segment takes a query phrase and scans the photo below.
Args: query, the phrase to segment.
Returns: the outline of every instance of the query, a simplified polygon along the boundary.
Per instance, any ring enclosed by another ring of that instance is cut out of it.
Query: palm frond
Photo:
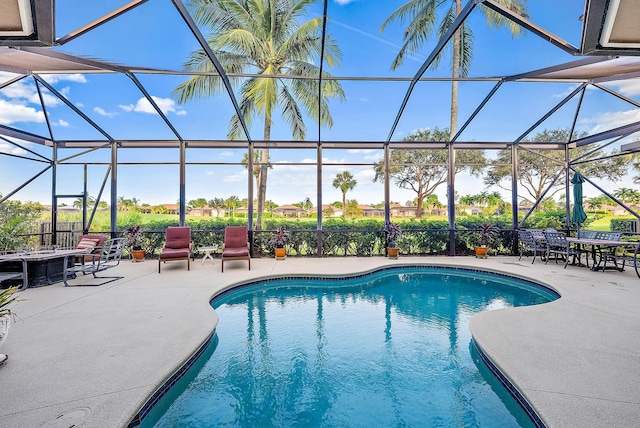
[[[297,60],[309,60],[312,56],[319,59],[320,53],[321,41],[318,33],[321,23],[321,18],[315,18],[302,24],[285,40],[278,46],[276,52],[280,55],[285,55],[289,58]]]
[[[516,23],[506,18],[502,15],[485,6],[481,10],[484,12],[488,26],[498,28],[508,27],[510,32],[513,37],[516,37],[522,34],[522,28]],[[529,17],[527,11],[526,0],[497,0],[497,2],[525,18]]]
[[[253,102],[258,110],[265,112],[267,116],[271,116],[277,104],[278,96],[278,83],[276,79],[270,78],[255,78],[251,80],[249,85],[246,85],[246,91],[243,91],[242,95],[243,97],[252,98]],[[268,67],[265,71],[266,74],[273,74],[273,70]]]
[[[412,55],[419,51],[428,40],[434,31],[437,18],[436,9],[434,8],[425,7],[419,10],[407,27],[403,37],[405,41],[401,49],[394,60],[391,69],[393,70],[402,64],[407,55]],[[424,2],[437,6],[436,2],[422,0]]]
[[[426,9],[436,9],[438,5],[435,0],[411,0],[398,8],[385,20],[381,26],[380,31],[383,32],[387,25],[395,21],[402,25],[406,21],[412,20]]]
[[[212,44],[215,50],[224,48],[238,54],[245,55],[249,57],[254,58],[254,62],[268,54],[264,49],[263,45],[250,31],[243,29],[234,29],[217,35],[217,37],[210,39],[210,44]]]
[[[296,100],[289,92],[286,85],[280,85],[279,100],[282,107],[282,116],[289,125],[294,139],[299,140],[304,140],[306,133],[306,127],[301,113],[298,107]]]
[[[461,77],[467,77],[469,74],[473,53],[473,34],[469,25],[463,24],[460,30],[461,31],[460,52],[460,68],[459,72]]]
[[[252,99],[248,97],[244,97],[241,102],[239,107],[244,121],[248,129],[250,129],[253,123],[254,118],[258,115],[258,111],[255,106]],[[234,114],[230,121],[228,134],[228,138],[232,140],[234,139],[249,138],[245,134],[241,123],[237,114]],[[252,85],[250,80],[243,85],[243,87]]]
[[[223,80],[219,76],[196,75],[182,83],[172,91],[172,96],[176,98],[178,103],[182,104],[191,99],[200,99],[223,93],[225,89]],[[224,68],[226,73],[238,73],[244,71],[244,69],[251,65],[247,57],[218,51],[214,53]],[[186,70],[201,73],[215,73],[217,72],[208,56],[201,50],[193,52],[191,57],[184,66]],[[234,83],[240,80],[239,78],[230,78],[230,82]]]

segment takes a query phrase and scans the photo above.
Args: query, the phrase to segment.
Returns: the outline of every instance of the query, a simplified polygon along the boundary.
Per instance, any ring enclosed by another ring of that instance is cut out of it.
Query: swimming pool
[[[484,364],[473,345],[468,326],[469,319],[479,312],[510,307],[539,304],[555,300],[559,295],[543,287],[510,277],[460,268],[415,267],[388,268],[346,279],[314,278],[288,278],[258,282],[229,291],[217,297],[212,303],[220,317],[215,336],[195,363],[157,403],[142,420],[142,427],[269,426],[408,426],[523,427],[534,426],[530,418]]]

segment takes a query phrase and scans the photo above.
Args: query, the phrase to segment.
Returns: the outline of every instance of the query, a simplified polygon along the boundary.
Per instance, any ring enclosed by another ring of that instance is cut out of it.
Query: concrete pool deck
[[[563,297],[545,305],[498,310],[480,314],[471,320],[471,330],[481,348],[518,388],[549,427],[636,427],[640,416],[640,282],[632,268],[625,271],[592,272],[585,268],[553,263],[531,262],[531,258],[497,257],[482,260],[471,257],[402,257],[396,261],[381,257],[366,258],[327,258],[252,259],[250,272],[246,262],[227,262],[224,273],[220,273],[220,260],[192,263],[189,273],[184,262],[166,263],[158,275],[156,260],[139,263],[124,262],[115,270],[126,278],[98,287],[65,287],[61,284],[24,290],[14,310],[18,317],[0,351],[9,355],[9,360],[0,370],[0,427],[125,427],[156,388],[180,366],[210,335],[218,318],[208,302],[214,294],[237,282],[275,275],[292,274],[343,274],[367,271],[382,266],[403,264],[460,265],[500,271],[537,280],[554,287]]]

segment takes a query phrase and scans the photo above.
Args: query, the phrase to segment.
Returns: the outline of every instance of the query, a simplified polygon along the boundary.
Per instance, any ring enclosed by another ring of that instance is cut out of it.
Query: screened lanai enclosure
[[[236,198],[237,206],[221,210],[243,215],[233,220],[247,225],[256,249],[264,249],[269,235],[263,217],[277,211],[316,220],[290,232],[298,237],[296,253],[319,256],[337,254],[343,230],[331,222],[353,208],[359,217],[378,217],[386,223],[408,216],[402,252],[416,254],[468,254],[470,228],[465,222],[477,208],[466,197],[476,194],[493,195],[505,202],[483,215],[509,219],[501,224],[502,250],[515,253],[517,232],[546,201],[555,200],[563,213],[563,229],[571,232],[572,176],[582,174],[586,196],[605,195],[627,214],[640,219],[633,205],[615,190],[634,188],[640,126],[640,30],[633,19],[640,4],[630,0],[576,0],[553,2],[478,0],[441,2],[442,10],[431,10],[428,2],[403,0],[379,2],[339,0],[310,1],[294,0],[161,0],[147,1],[11,0],[0,6],[0,204],[8,200],[37,201],[51,206],[51,243],[57,244],[60,205],[82,200],[86,230],[103,201],[108,205],[110,234],[118,235],[118,200],[132,197],[142,206],[163,206],[177,214],[179,224],[186,224],[189,201],[200,198],[210,202],[198,212],[221,215],[214,202]],[[365,222],[353,232],[362,242],[357,254],[383,254],[384,231]],[[424,222],[431,215],[447,219],[439,224]],[[195,230],[203,239],[220,231]]]

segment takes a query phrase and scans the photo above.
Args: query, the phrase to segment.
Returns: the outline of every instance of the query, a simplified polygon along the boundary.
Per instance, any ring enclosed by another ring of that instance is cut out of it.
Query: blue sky
[[[124,65],[179,70],[191,51],[198,47],[170,1],[151,1],[56,50],[86,56]],[[330,0],[328,29],[344,53],[339,67],[327,70],[336,76],[413,77],[437,41],[432,40],[394,72],[389,67],[401,44],[402,25],[391,25],[381,34],[380,25],[403,0]],[[129,79],[120,75],[66,75],[49,77],[48,81],[115,139],[176,139]],[[465,141],[512,141],[576,87],[575,84],[507,83],[503,87],[460,138]],[[330,104],[335,126],[321,131],[325,140],[386,140],[409,83],[405,82],[342,82],[347,100]],[[521,73],[578,59],[529,33],[513,39],[506,29],[488,29],[479,6],[468,20],[475,34],[474,54],[470,77],[487,77]],[[227,96],[177,105],[170,93],[185,77],[136,75],[177,128],[184,139],[226,139],[227,125],[233,111]],[[274,167],[270,172],[267,198],[279,204],[298,202],[307,197],[316,203],[315,150],[271,150]],[[174,203],[179,198],[178,165],[122,165],[118,171],[119,195],[151,204]],[[418,128],[448,127],[450,82],[419,82],[392,138],[397,141]],[[194,165],[187,167],[187,199],[237,196],[246,197],[247,174],[242,166]],[[0,90],[0,123],[42,135],[48,133],[31,79]],[[583,0],[568,0],[559,2],[529,1],[528,8],[531,21],[578,47],[580,39]],[[602,91],[588,90],[578,122],[578,130],[593,133],[638,120],[638,110]],[[92,1],[62,0],[56,1],[56,37],[60,37],[128,2],[111,0]],[[373,182],[373,167],[324,166],[324,203],[341,200],[341,193],[330,185],[336,173],[348,169],[359,183],[347,196],[365,204],[383,201],[382,184]],[[45,92],[48,112],[56,139],[103,139],[102,135],[75,115],[73,111]],[[0,193],[6,194],[44,167],[32,162],[0,156]],[[464,82],[460,84],[459,124],[463,123],[494,84],[486,82]],[[380,150],[324,150],[324,163],[374,163],[383,157]],[[119,162],[178,162],[178,152],[174,149],[133,150],[119,150]],[[240,162],[246,150],[188,149],[188,162]],[[14,198],[49,203],[51,175],[46,173],[16,194]],[[80,193],[82,189],[82,167],[60,166],[57,193]],[[571,101],[539,128],[566,128],[571,122],[578,101]],[[460,176],[457,181],[458,194],[463,195],[501,189],[485,189],[477,178]],[[96,196],[107,167],[90,166],[89,193]],[[637,100],[640,84],[628,81],[623,85],[610,84],[611,88]],[[392,185],[391,199],[403,203],[416,195]],[[271,136],[276,139],[291,139],[287,126],[277,120]],[[109,162],[108,149],[81,157],[78,161]],[[448,77],[450,68],[445,60],[437,70],[427,70],[426,77]],[[317,128],[308,120],[307,140],[317,139]],[[321,2],[308,9],[310,17],[321,15]],[[602,184],[606,188],[632,187],[630,182]],[[262,129],[259,123],[251,130],[253,139],[261,139]],[[50,156],[50,148],[27,145],[31,149]],[[21,152],[0,140],[0,151]],[[67,148],[58,155],[64,157],[78,152]],[[585,195],[596,196],[599,192],[586,186]],[[445,185],[436,192],[445,201]],[[11,76],[0,72],[0,82]]]

